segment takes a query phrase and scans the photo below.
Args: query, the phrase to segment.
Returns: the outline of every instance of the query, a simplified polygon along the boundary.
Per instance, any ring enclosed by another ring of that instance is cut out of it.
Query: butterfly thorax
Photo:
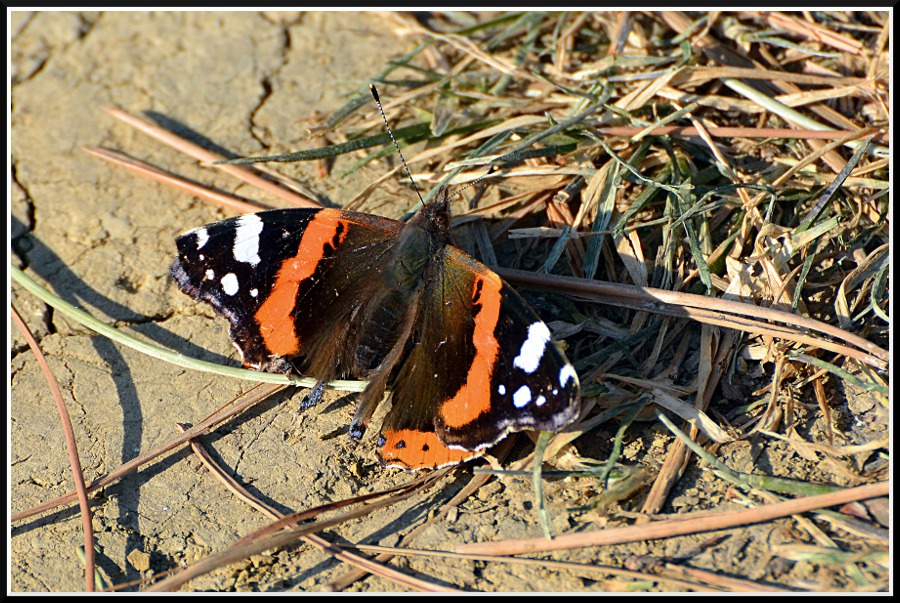
[[[426,204],[415,216],[406,223],[400,233],[398,243],[393,253],[391,262],[384,274],[387,286],[392,290],[410,292],[417,288],[427,276],[426,272],[429,266],[439,265],[438,259],[449,241],[449,204],[446,193],[442,189],[434,202]]]
[[[416,323],[416,317],[409,314],[421,307],[416,301],[439,275],[433,272],[442,265],[440,257],[449,241],[449,204],[445,193],[441,190],[436,201],[427,205],[403,226],[398,238],[398,242],[381,274],[385,286],[380,291],[378,297],[369,300],[365,328],[359,330],[361,334],[356,347],[354,374],[364,376],[377,369],[381,361],[398,342],[408,338],[411,326]]]

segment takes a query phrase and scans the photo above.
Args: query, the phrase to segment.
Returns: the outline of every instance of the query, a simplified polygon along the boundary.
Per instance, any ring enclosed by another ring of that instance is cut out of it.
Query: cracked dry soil
[[[150,114],[175,131],[186,131],[241,155],[305,149],[305,118],[339,108],[343,94],[362,85],[391,59],[409,50],[411,43],[394,37],[383,16],[367,13],[16,12],[12,14],[12,151],[10,205],[13,257],[32,277],[104,321],[185,354],[213,361],[235,362],[224,321],[178,292],[168,275],[176,234],[230,214],[179,192],[126,173],[78,150],[84,144],[120,150],[189,178],[267,203],[273,200],[192,161],[115,121],[102,108],[115,105],[135,114]],[[86,479],[93,480],[176,433],[175,422],[197,422],[251,385],[183,370],[97,337],[13,285],[11,299],[39,339],[71,412]],[[100,570],[116,585],[198,560],[269,522],[225,491],[188,452],[182,451],[150,465],[92,497]],[[258,496],[285,513],[408,481],[408,474],[380,468],[372,455],[372,432],[357,450],[339,432],[353,416],[353,401],[332,393],[320,411],[299,413],[300,394],[265,405],[219,429],[206,441],[216,458]],[[48,388],[20,334],[11,333],[10,502],[14,513],[67,493],[73,487],[62,432]],[[80,591],[85,581],[78,551],[83,542],[77,508],[67,507],[14,525],[10,545],[11,591]],[[447,549],[472,541],[540,535],[529,480],[504,479],[487,485],[450,516],[419,535],[415,547]],[[193,590],[319,590],[349,568],[304,545],[267,553],[208,574],[190,583]],[[610,587],[585,575],[482,562],[425,558],[395,560],[395,566],[462,589],[570,591]],[[461,469],[438,488],[339,528],[329,537],[390,545],[460,489],[472,470]],[[750,578],[765,571],[768,543],[779,540],[786,522],[753,527],[694,562]],[[552,557],[577,562],[621,565],[629,554],[682,554],[714,535],[565,552]],[[337,202],[351,197],[386,168],[378,164],[344,179],[318,177],[312,164],[278,165]],[[573,528],[565,508],[584,502],[580,482],[547,481],[545,491],[557,533]],[[649,428],[633,444],[646,460],[661,462],[666,437]],[[697,488],[711,488],[699,475],[687,475],[672,504],[689,507]],[[368,210],[397,218],[407,207],[382,190]],[[395,590],[395,584],[370,576],[350,590]]]

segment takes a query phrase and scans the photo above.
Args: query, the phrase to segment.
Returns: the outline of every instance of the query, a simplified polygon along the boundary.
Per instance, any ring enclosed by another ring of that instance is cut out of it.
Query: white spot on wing
[[[222,277],[221,282],[224,291],[227,295],[232,296],[236,294],[239,290],[239,285],[237,277],[234,273],[229,273]]]
[[[570,380],[575,380],[577,383],[577,375],[572,365],[570,364],[565,364],[560,371],[559,378],[560,385],[565,388],[567,384]]]
[[[518,356],[514,359],[513,364],[525,372],[529,374],[533,373],[538,367],[547,345],[550,340],[551,335],[549,330],[543,322],[536,322],[528,327],[528,337],[522,345]]]
[[[258,296],[258,289],[254,288],[251,288],[249,292],[252,298],[253,296],[254,298]]]
[[[535,400],[535,404],[540,407],[541,406],[545,403],[546,403],[546,399],[543,395],[539,395]]]
[[[513,401],[514,405],[518,408],[522,408],[530,402],[532,398],[531,391],[527,385],[524,385],[516,391],[513,395]]]
[[[197,250],[202,249],[209,239],[208,233],[205,228],[199,228],[194,231],[196,235],[197,239]]]
[[[247,214],[242,216],[238,219],[233,252],[235,259],[240,262],[247,263],[256,266],[261,260],[258,254],[259,249],[260,235],[263,229],[263,221],[258,215],[252,214]]]
[[[498,388],[498,392],[501,396],[506,394],[506,389],[505,385],[501,384],[500,384]]]
[[[213,270],[212,269],[208,269],[205,274],[206,279],[208,280],[212,280],[215,278],[215,274]]]

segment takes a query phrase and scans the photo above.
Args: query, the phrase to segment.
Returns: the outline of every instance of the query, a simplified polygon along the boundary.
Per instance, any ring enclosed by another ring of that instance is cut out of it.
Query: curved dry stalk
[[[377,562],[346,551],[332,544],[317,534],[309,534],[301,537],[302,540],[318,548],[323,552],[349,564],[364,572],[374,574],[412,589],[425,592],[437,592],[447,590],[428,581],[423,580]],[[285,515],[255,497],[216,462],[195,437],[190,442],[191,448],[214,477],[220,481],[241,500],[274,520],[284,520]],[[188,430],[186,426],[180,423],[176,425],[181,432]]]
[[[283,385],[262,384],[253,388],[187,431],[174,437],[145,453],[123,464],[105,476],[95,480],[86,487],[86,492],[89,493],[106,486],[134,471],[139,467],[187,443],[192,439],[212,429],[221,423],[237,415],[283,389]],[[72,492],[37,506],[11,515],[11,522],[17,522],[60,506],[68,505],[76,500],[77,493]]]
[[[148,588],[147,592],[159,592],[176,590],[194,578],[229,564],[270,549],[281,547],[294,542],[304,536],[330,528],[405,500],[425,488],[429,487],[449,473],[451,469],[443,469],[425,475],[405,484],[381,491],[315,507],[302,512],[286,516],[263,528],[238,540],[232,547],[219,553],[213,554]],[[320,519],[310,523],[300,523],[326,512],[344,507],[353,504],[358,504],[357,508],[330,519]]]
[[[95,592],[95,568],[94,533],[91,519],[92,515],[79,456],[72,423],[58,384],[52,372],[40,347],[15,307],[10,305],[11,317],[32,351],[45,377],[58,410],[63,431],[75,488],[75,494],[78,500],[81,514],[84,537],[85,585],[86,592]]]

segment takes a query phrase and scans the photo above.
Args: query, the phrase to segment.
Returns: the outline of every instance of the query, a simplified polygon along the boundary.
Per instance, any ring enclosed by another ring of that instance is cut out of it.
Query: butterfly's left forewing
[[[402,225],[396,221],[367,214],[330,209],[284,209],[265,211],[224,220],[188,232],[177,239],[178,255],[170,270],[181,290],[196,300],[208,303],[231,323],[231,337],[247,365],[267,371],[308,371],[312,376],[328,380],[341,373],[346,362],[335,343],[341,333],[362,327],[353,323],[354,312],[366,299],[366,284],[376,283],[373,275],[382,265]]]

